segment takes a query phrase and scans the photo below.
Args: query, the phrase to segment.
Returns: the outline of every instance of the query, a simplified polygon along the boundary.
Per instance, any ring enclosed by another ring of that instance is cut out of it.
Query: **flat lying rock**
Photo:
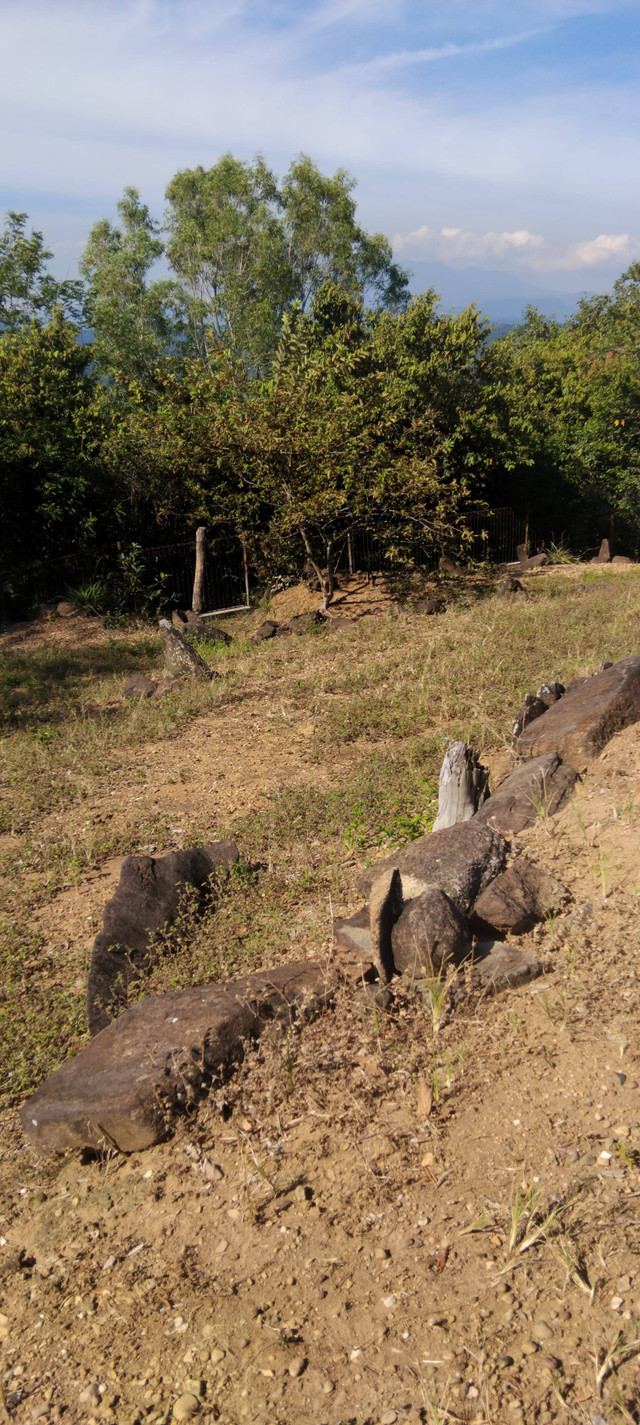
[[[544,967],[533,955],[519,950],[502,941],[481,941],[476,945],[473,962],[469,969],[461,970],[459,982],[452,990],[453,1001],[463,998],[467,990],[488,992],[494,995],[524,985],[537,978],[544,972]]]
[[[614,734],[640,719],[640,656],[631,656],[616,663],[610,668],[596,674],[578,686],[568,689],[565,695],[524,731],[518,740],[518,751],[524,758],[533,758],[553,750],[569,758],[580,771],[590,758],[598,754]]]
[[[130,676],[126,681],[123,688],[123,695],[128,698],[148,698],[154,696],[158,688],[158,684],[141,673],[137,673]]]
[[[293,616],[289,620],[287,626],[290,633],[299,636],[303,635],[313,628],[324,624],[325,621],[321,614],[317,612],[308,612]]]
[[[367,897],[373,884],[384,871],[396,868],[400,871],[403,901],[414,899],[428,889],[436,888],[443,891],[462,914],[466,915],[482,890],[506,865],[506,845],[502,837],[490,826],[481,822],[479,813],[470,820],[421,837],[370,868],[359,878],[358,889]],[[481,810],[491,805],[489,800]]]
[[[419,976],[432,973],[449,964],[461,964],[470,955],[472,942],[471,927],[466,917],[462,916],[448,896],[438,889],[430,889],[406,904],[393,927],[391,938],[394,968],[397,972]]]
[[[230,982],[144,999],[135,1004],[61,1067],[22,1105],[21,1120],[25,1133],[41,1151],[61,1151],[71,1148],[112,1146],[124,1152],[138,1151],[168,1136],[175,1113],[194,1102],[209,1085],[222,1081],[242,1058],[247,1043],[256,1040],[268,1022],[287,1023],[322,1010],[329,1002],[333,988],[324,965],[308,961],[277,967]]]
[[[210,645],[230,645],[233,641],[231,636],[224,630],[205,619],[196,617],[188,617],[182,631],[187,640],[197,638]]]
[[[497,877],[482,893],[474,907],[475,916],[497,930],[505,933],[522,934],[529,930],[547,915],[558,910],[568,899],[568,890],[548,872],[522,857]]]
[[[103,912],[103,927],[94,941],[89,970],[87,996],[87,1022],[92,1035],[98,1033],[126,1003],[128,984],[139,978],[148,962],[151,935],[173,922],[187,886],[201,893],[215,870],[235,863],[240,856],[234,841],[223,841],[204,848],[175,851],[163,857],[129,856],[123,859],[118,887]]]
[[[279,624],[273,620],[265,620],[254,632],[251,636],[251,642],[258,644],[275,636],[278,631]]]
[[[517,833],[533,823],[542,810],[547,815],[552,815],[557,811],[566,796],[573,788],[577,779],[577,772],[554,751],[545,754],[516,768],[498,787],[477,813],[474,822],[484,822],[503,834]]]

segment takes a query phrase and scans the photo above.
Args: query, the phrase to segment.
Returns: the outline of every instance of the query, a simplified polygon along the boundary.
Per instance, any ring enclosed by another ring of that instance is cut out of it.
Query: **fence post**
[[[351,531],[347,535],[348,566],[350,576],[353,576],[354,571],[353,549]]]
[[[242,564],[244,575],[246,602],[247,608],[250,608],[250,599],[249,576],[247,554],[246,545],[243,544],[242,548],[243,552]]]
[[[196,558],[192,600],[192,613],[202,614],[204,606],[203,598],[204,592],[205,555],[206,539],[206,527],[202,526],[196,530]]]

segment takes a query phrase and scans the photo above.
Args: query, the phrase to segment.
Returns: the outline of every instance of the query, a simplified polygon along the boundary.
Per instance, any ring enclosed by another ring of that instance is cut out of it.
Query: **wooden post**
[[[246,545],[243,544],[243,557],[242,561],[244,576],[246,603],[248,609],[250,606],[250,596],[249,575],[247,555]]]
[[[352,576],[354,572],[353,550],[351,533],[349,532],[347,535],[348,567],[350,576]]]
[[[468,820],[475,814],[488,795],[489,770],[479,763],[479,754],[463,742],[453,742],[445,754],[440,773],[438,813],[432,829],[435,832]]]
[[[206,528],[202,526],[196,530],[196,556],[195,571],[192,600],[192,612],[196,614],[202,614],[204,607],[204,581],[206,537]]]

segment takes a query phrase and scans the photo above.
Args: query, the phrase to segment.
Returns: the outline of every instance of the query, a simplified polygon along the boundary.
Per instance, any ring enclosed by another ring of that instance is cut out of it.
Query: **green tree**
[[[0,562],[4,587],[12,588],[17,566],[32,560],[45,560],[91,544],[100,524],[102,538],[116,517],[117,497],[103,483],[99,455],[104,413],[87,366],[88,350],[77,343],[77,329],[56,310],[50,323],[41,329],[35,322],[22,331],[0,337]]]
[[[57,281],[47,270],[47,265],[53,255],[44,245],[43,234],[38,231],[26,232],[28,214],[8,211],[0,239],[0,330],[15,332],[33,321],[41,323],[49,320],[55,308],[59,306],[67,318],[74,319],[80,314],[82,301],[82,284],[76,281]]]
[[[179,172],[168,186],[168,255],[186,295],[196,350],[203,359],[214,359],[221,346],[246,364],[252,374],[265,375],[273,359],[285,314],[298,306],[305,313],[328,280],[362,302],[365,297],[386,306],[399,307],[406,301],[407,276],[393,263],[389,244],[382,235],[367,235],[356,222],[352,179],[341,169],[331,178],[322,175],[314,163],[304,155],[294,162],[280,185],[261,157],[248,164],[227,155],[209,170],[201,168]]]
[[[179,289],[172,280],[150,280],[150,273],[165,251],[158,225],[151,217],[147,205],[143,204],[136,189],[128,187],[117,206],[121,221],[120,226],[114,226],[105,218],[92,228],[80,266],[87,283],[85,310],[87,323],[93,328],[92,360],[100,374],[151,381],[165,361],[183,352],[186,330]]]

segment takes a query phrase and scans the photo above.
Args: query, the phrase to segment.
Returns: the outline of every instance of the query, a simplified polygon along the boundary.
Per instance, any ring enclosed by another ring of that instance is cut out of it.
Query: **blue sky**
[[[42,0],[0,0],[1,93],[0,196],[2,206],[27,210],[56,252],[56,270],[71,275],[91,222],[113,211],[124,184],[134,184],[160,218],[166,182],[179,167],[212,164],[225,150],[247,159],[259,149],[279,173],[299,150],[307,152],[327,171],[343,165],[358,178],[359,217],[366,227],[388,234],[401,261],[442,261],[456,269],[479,266],[557,290],[602,289],[640,253],[640,6],[637,0],[381,0]]]

